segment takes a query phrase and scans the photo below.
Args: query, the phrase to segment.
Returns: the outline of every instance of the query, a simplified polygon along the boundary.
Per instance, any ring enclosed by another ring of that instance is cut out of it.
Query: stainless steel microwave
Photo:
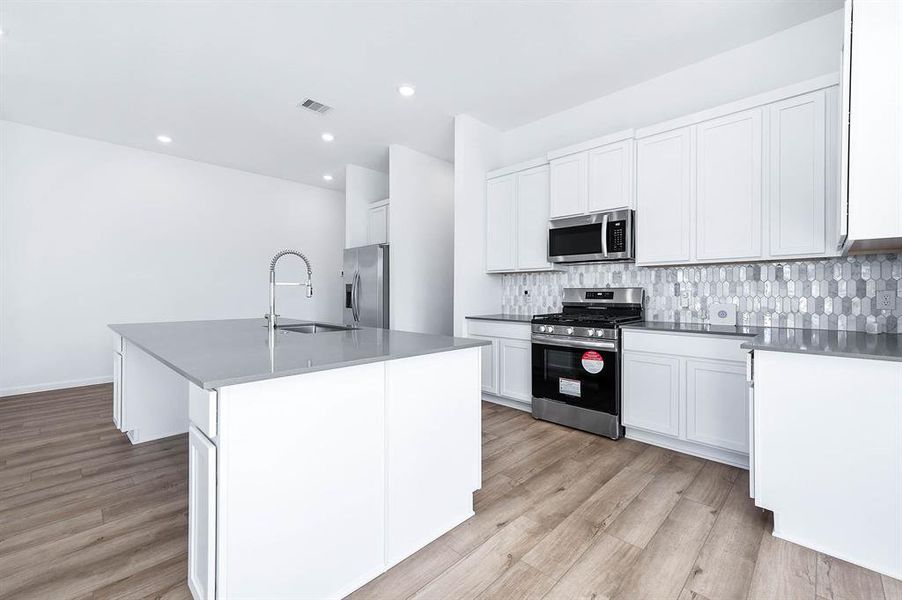
[[[557,263],[570,262],[625,261],[635,260],[633,210],[624,209],[576,217],[551,220],[548,241],[548,261]]]

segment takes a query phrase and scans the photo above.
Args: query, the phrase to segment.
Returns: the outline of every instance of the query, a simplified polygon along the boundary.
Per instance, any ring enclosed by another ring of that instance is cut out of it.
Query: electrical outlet
[[[690,294],[687,290],[681,293],[680,302],[680,306],[683,308],[688,308],[690,304]]]
[[[896,294],[895,290],[887,290],[885,291],[878,291],[876,295],[876,308],[879,310],[894,310],[896,302]]]

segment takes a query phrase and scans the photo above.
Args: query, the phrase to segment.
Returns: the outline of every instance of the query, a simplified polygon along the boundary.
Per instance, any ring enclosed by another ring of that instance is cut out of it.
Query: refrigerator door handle
[[[352,315],[355,322],[359,322],[359,298],[360,278],[359,271],[354,273],[354,279],[352,289]]]

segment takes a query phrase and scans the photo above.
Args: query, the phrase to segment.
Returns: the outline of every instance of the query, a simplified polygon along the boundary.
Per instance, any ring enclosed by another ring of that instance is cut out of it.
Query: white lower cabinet
[[[499,395],[505,397],[516,399],[525,402],[531,402],[531,341],[508,339],[500,339],[498,343],[500,359],[500,386]]]
[[[624,426],[635,427],[671,436],[678,436],[681,399],[680,378],[680,360],[676,357],[640,352],[623,353],[623,384],[622,421]]]
[[[481,370],[482,390],[487,393],[494,394],[498,394],[498,372],[497,367],[498,361],[498,343],[495,339],[478,335],[470,335],[469,337],[483,339],[490,342],[490,346],[481,347]]]
[[[749,430],[748,389],[746,379],[745,352],[740,347],[746,338],[623,330],[623,380],[622,421],[628,437],[713,460],[746,468],[749,464]]]
[[[526,322],[496,321],[477,319],[467,319],[467,337],[482,339],[491,342],[491,346],[481,347],[482,361],[482,392],[498,398],[513,401],[510,405],[527,410],[531,405],[532,397],[531,391],[532,371],[530,331],[530,324]]]
[[[195,600],[213,600],[215,596],[216,530],[216,446],[201,432],[191,424],[189,428],[189,537],[188,560],[188,585]]]
[[[686,375],[686,439],[716,447],[747,453],[749,448],[749,436],[746,393],[747,389],[745,364],[725,361],[687,359],[685,363]]]

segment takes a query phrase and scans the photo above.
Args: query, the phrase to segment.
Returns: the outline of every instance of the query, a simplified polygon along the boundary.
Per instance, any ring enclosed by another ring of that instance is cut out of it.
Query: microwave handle
[[[605,258],[609,257],[608,256],[607,234],[608,232],[608,221],[609,215],[604,213],[602,220],[602,229],[601,233],[602,243],[602,251]]]

